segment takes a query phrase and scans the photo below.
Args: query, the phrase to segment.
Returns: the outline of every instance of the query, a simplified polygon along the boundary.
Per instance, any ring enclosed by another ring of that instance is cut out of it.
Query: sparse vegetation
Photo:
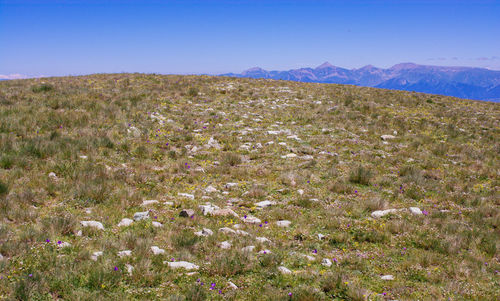
[[[168,76],[137,74],[102,74],[89,76],[0,81],[0,294],[6,300],[102,300],[414,300],[469,299],[494,300],[498,298],[500,212],[498,208],[500,131],[500,105],[424,94],[348,86],[202,76]],[[170,267],[169,263],[191,262],[199,267],[192,270]],[[95,221],[94,226],[84,226],[81,221]],[[134,217],[136,213],[147,214],[145,219]],[[182,208],[194,211],[180,216]]]

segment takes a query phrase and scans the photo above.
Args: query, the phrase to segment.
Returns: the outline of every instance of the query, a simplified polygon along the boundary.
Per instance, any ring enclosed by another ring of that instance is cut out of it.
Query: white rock
[[[236,231],[232,229],[227,227],[222,227],[224,228],[220,228],[219,231],[225,234],[236,234]]]
[[[95,221],[82,221],[80,222],[83,227],[92,227],[100,230],[104,230],[104,225],[103,227],[102,223]]]
[[[291,221],[285,220],[281,220],[283,221],[277,221],[276,224],[277,226],[282,227],[289,227],[291,225]]]
[[[160,203],[159,202],[158,200],[144,200],[142,204],[142,206],[146,206],[148,205]]]
[[[224,249],[228,249],[232,247],[230,246],[232,246],[230,242],[226,241],[224,241],[219,244],[220,248]]]
[[[392,135],[382,135],[381,138],[382,140],[386,140],[395,139],[396,137]]]
[[[80,155],[79,158],[83,159],[87,159],[89,157],[85,155]]]
[[[152,251],[154,255],[164,254],[165,252],[165,250],[160,248],[157,246],[151,246],[151,251]]]
[[[63,242],[59,244],[58,242],[57,246],[58,248],[62,248],[71,247],[71,244],[68,242]]]
[[[199,266],[192,263],[186,262],[187,261],[171,262],[166,261],[163,263],[167,263],[169,267],[173,268],[171,269],[183,268],[187,270],[191,270],[195,269],[195,270],[199,269]]]
[[[297,157],[297,155],[293,153],[288,154],[283,156],[281,156],[281,158],[286,159],[293,158]]]
[[[234,290],[237,289],[239,288],[235,285],[235,284],[230,281],[228,281],[228,284],[230,288]]]
[[[159,222],[153,221],[152,224],[152,226],[158,228],[163,227],[163,225]]]
[[[213,231],[209,229],[205,228],[203,228],[202,231],[195,232],[194,234],[197,236],[209,236],[213,235]]]
[[[93,261],[97,261],[98,257],[103,255],[103,252],[101,251],[96,251],[98,252],[94,252],[92,256],[91,254],[91,258]]]
[[[4,257],[1,253],[0,255],[0,260],[1,262],[4,258]]]
[[[128,264],[125,265],[125,266],[129,275],[131,276],[134,269],[134,267],[132,265]]]
[[[285,146],[286,146],[286,143],[284,142],[279,142],[278,145]]]
[[[287,268],[283,266],[279,266],[281,267],[278,267],[278,270],[283,274],[290,274],[293,272]]]
[[[133,220],[128,218],[123,218],[118,224],[117,226],[120,227],[124,226],[128,226],[132,224],[133,222]]]
[[[420,208],[416,207],[410,207],[409,209],[412,214],[417,215],[422,215],[423,213]]]
[[[255,202],[255,206],[256,206],[262,209],[263,208],[273,205],[274,205],[277,203],[267,200],[263,201],[260,202],[256,203]]]
[[[211,185],[207,187],[206,186],[205,191],[207,193],[211,193],[218,192],[218,190],[212,186]]]
[[[260,254],[269,254],[272,252],[269,250],[265,249],[258,252]]]
[[[399,211],[396,209],[388,209],[386,210],[378,210],[371,213],[371,216],[374,218],[379,218],[391,213],[395,213]]]
[[[261,220],[253,216],[246,216],[246,218],[244,217],[242,218],[243,222],[253,224],[260,224],[261,222]]]
[[[325,238],[325,235],[319,233],[318,235],[317,235],[319,240],[323,240],[321,239]]]
[[[268,238],[264,237],[256,237],[256,240],[261,243],[271,243],[271,242]]]
[[[327,258],[325,258],[321,261],[323,262],[321,263],[323,266],[330,267],[332,264],[331,260]]]
[[[49,178],[53,179],[57,179],[57,177],[55,173],[54,172],[50,172],[48,175]]]
[[[304,194],[304,190],[303,189],[299,189],[298,191],[297,189],[298,194],[302,196]]]
[[[316,260],[316,258],[312,256],[308,255],[305,255],[304,253],[303,258],[304,256],[307,260],[312,261]]]
[[[242,230],[236,230],[236,234],[240,235],[241,236],[246,236],[251,235],[247,232]]]
[[[141,133],[140,130],[133,126],[132,126],[127,129],[128,134],[129,134],[134,137],[136,138],[140,137]]]
[[[211,137],[207,143],[206,146],[206,148],[212,148],[221,149],[221,147],[219,143],[212,137]]]
[[[220,209],[219,207],[210,203],[208,203],[204,205],[200,205],[199,208],[205,216],[208,214],[209,214],[216,210]]]
[[[248,246],[243,248],[240,250],[243,252],[252,252],[255,248],[255,246]]]
[[[171,206],[175,205],[174,204],[174,203],[170,201],[167,201],[163,203],[166,205]]]
[[[76,234],[75,235],[79,237],[82,236],[83,233],[82,230],[78,230]]]
[[[238,183],[230,182],[231,183],[226,183],[225,186],[226,189],[230,189],[230,188],[238,186]]]
[[[194,200],[194,195],[186,193],[178,193],[178,196],[180,196],[191,199],[192,200]]]
[[[141,220],[148,219],[149,217],[149,212],[147,211],[143,212],[136,212],[133,217],[135,221],[139,221]]]
[[[131,250],[123,250],[125,251],[121,251],[116,254],[120,257],[122,257],[131,256],[132,252]]]
[[[392,275],[385,275],[380,277],[382,278],[380,279],[385,280],[394,280],[394,276]]]

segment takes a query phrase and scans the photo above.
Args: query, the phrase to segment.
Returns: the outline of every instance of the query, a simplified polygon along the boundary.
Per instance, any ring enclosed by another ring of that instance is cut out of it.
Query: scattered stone
[[[228,208],[223,208],[225,209],[218,209],[211,212],[211,215],[214,216],[234,216],[238,218],[239,218],[238,214],[236,214],[233,210]]]
[[[58,243],[57,246],[58,248],[62,248],[71,247],[71,244],[68,242],[60,242],[62,243]]]
[[[4,257],[1,253],[0,255],[0,260],[1,262],[4,258]]]
[[[147,211],[143,212],[136,212],[133,217],[135,221],[139,221],[141,220],[148,219],[149,217],[149,212]]]
[[[52,179],[57,180],[58,178],[54,172],[50,172],[48,175],[48,177]]]
[[[324,235],[320,233],[317,235],[319,240],[323,240],[324,237],[325,239],[325,235]]]
[[[304,194],[304,190],[303,189],[299,189],[298,191],[297,189],[298,194],[302,196]]]
[[[423,213],[420,208],[416,207],[410,207],[409,209],[412,214],[417,215],[422,215]]]
[[[175,269],[179,268],[183,268],[187,270],[195,270],[199,269],[199,266],[189,262],[183,261],[176,262],[172,262],[164,261],[164,265],[166,262],[170,268]]]
[[[118,224],[117,226],[119,227],[128,226],[132,224],[133,222],[133,220],[128,218],[123,218]]]
[[[190,217],[194,216],[195,213],[194,210],[190,209],[184,209],[180,212],[179,216],[184,217]]]
[[[230,189],[230,188],[238,186],[238,183],[234,183],[230,182],[231,183],[226,183],[225,186],[226,189]]]
[[[263,209],[263,208],[271,206],[276,204],[277,203],[267,200],[263,201],[260,202],[256,203],[255,202],[255,206],[256,206],[261,209]]]
[[[323,266],[330,267],[332,264],[331,260],[327,258],[325,258],[321,261],[323,262],[321,263]]]
[[[141,136],[141,133],[139,129],[133,126],[132,126],[127,129],[128,134],[134,137],[135,138],[137,138]]]
[[[152,204],[156,204],[160,202],[157,200],[145,200],[144,202],[143,200],[142,206],[147,206]]]
[[[209,186],[206,188],[205,187],[205,192],[207,193],[211,193],[218,192],[218,190],[212,186],[211,185]]]
[[[152,224],[153,227],[160,228],[164,226],[159,222],[153,221]]]
[[[389,209],[385,210],[378,210],[371,213],[371,216],[374,218],[379,218],[391,213],[395,213],[398,212],[398,209]]]
[[[283,156],[281,156],[281,158],[286,159],[294,158],[298,156],[297,155],[293,153],[288,154]]]
[[[385,275],[380,277],[382,278],[380,279],[385,280],[394,280],[394,276],[392,275]]]
[[[239,288],[235,285],[235,284],[230,281],[228,281],[228,284],[230,288],[234,290],[237,289]]]
[[[209,236],[213,235],[213,231],[209,229],[205,228],[203,228],[202,231],[195,232],[194,234],[197,236]]]
[[[240,250],[243,252],[252,252],[255,248],[255,246],[248,246],[243,248]]]
[[[236,230],[236,234],[243,236],[249,236],[250,234],[248,232],[241,230]]]
[[[163,203],[166,205],[169,206],[174,206],[174,202],[168,201],[167,201]]]
[[[166,253],[165,252],[165,250],[160,248],[157,246],[151,246],[151,249],[154,255],[158,255]]]
[[[282,274],[290,274],[293,272],[287,268],[283,266],[279,266],[278,269]]]
[[[228,249],[232,247],[230,246],[232,246],[230,242],[226,241],[224,241],[219,244],[220,248],[224,249]]]
[[[316,258],[312,256],[303,254],[302,256],[307,259],[307,260],[312,261],[316,260]]]
[[[272,252],[269,250],[265,249],[258,252],[260,254],[269,254]]]
[[[134,267],[132,265],[128,264],[125,265],[125,266],[129,275],[130,276],[131,276],[134,269]]]
[[[261,243],[271,243],[271,242],[268,238],[264,237],[256,237],[256,240]]]
[[[382,135],[381,138],[382,140],[386,140],[395,139],[396,137],[392,135]]]
[[[281,220],[283,221],[277,221],[276,224],[277,226],[282,227],[289,227],[291,225],[291,221],[285,220]]]
[[[84,159],[88,159],[88,156],[84,155],[80,155],[79,158]]]
[[[261,222],[261,220],[253,216],[247,216],[242,218],[243,222],[253,224],[260,224]]]
[[[83,227],[92,227],[100,230],[104,230],[104,225],[103,227],[102,223],[95,221],[82,221],[80,222]]]
[[[212,136],[207,143],[206,146],[206,148],[210,148],[221,149],[221,147],[217,140],[215,140]]]
[[[178,193],[178,196],[180,196],[191,199],[192,200],[194,200],[194,195],[186,193]]]
[[[103,255],[103,252],[101,251],[96,251],[98,252],[94,252],[91,256],[91,260],[96,261],[97,261],[98,257]]]
[[[232,229],[227,227],[222,227],[224,228],[220,228],[219,231],[225,234],[236,234],[236,231]]]
[[[120,257],[122,257],[131,256],[132,252],[131,250],[123,250],[125,251],[121,251],[116,254]]]
[[[220,209],[219,207],[210,203],[206,203],[205,205],[200,205],[199,208],[205,216],[210,213],[211,213],[215,210]]]

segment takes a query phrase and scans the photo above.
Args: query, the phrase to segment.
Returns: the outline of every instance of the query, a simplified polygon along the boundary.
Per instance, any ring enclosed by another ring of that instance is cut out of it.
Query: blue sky
[[[232,1],[191,0],[177,1],[77,1],[70,0],[62,1],[14,1],[0,0],[0,75],[18,74],[31,76],[50,75],[71,75],[110,72],[199,73],[217,74],[227,72],[237,72],[256,66],[271,70],[286,70],[299,67],[314,67],[326,61],[341,67],[357,68],[370,64],[380,67],[388,67],[401,62],[410,62],[433,65],[477,66],[500,70],[500,1],[473,0],[397,1],[281,1],[246,0]]]

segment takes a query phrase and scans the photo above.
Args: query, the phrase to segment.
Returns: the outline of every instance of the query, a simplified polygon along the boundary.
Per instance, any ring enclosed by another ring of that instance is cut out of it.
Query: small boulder
[[[379,218],[391,213],[395,213],[399,210],[397,209],[389,209],[385,210],[378,210],[371,213],[371,216],[374,218]]]
[[[148,219],[149,217],[149,212],[147,211],[143,212],[136,212],[133,217],[135,221],[139,221],[141,220]]]
[[[117,226],[119,227],[128,226],[132,224],[133,222],[133,220],[128,218],[123,218],[118,224]]]
[[[179,268],[183,268],[187,270],[195,270],[199,269],[199,266],[189,262],[184,261],[172,262],[165,261],[164,263],[166,263],[170,268],[175,269]]]
[[[205,228],[203,228],[202,231],[195,232],[194,234],[197,236],[209,236],[213,235],[213,231],[209,229]]]
[[[394,276],[392,275],[385,275],[380,277],[382,278],[380,279],[385,280],[394,280]]]
[[[122,257],[131,256],[132,252],[131,250],[123,250],[125,251],[121,251],[116,254],[120,257]]]
[[[423,213],[420,208],[416,207],[410,207],[409,209],[412,214],[415,215],[422,215]]]
[[[291,221],[285,220],[281,220],[283,221],[277,221],[276,224],[278,227],[289,227],[291,225]]]
[[[95,228],[100,230],[104,230],[104,225],[103,227],[102,223],[95,221],[82,221],[80,222],[83,227],[90,227]]]
[[[195,213],[194,210],[190,209],[183,209],[179,214],[179,216],[184,217],[190,217],[194,216]]]
[[[183,193],[178,193],[178,196],[180,196],[191,199],[192,200],[194,200],[194,196],[193,194]]]
[[[293,272],[287,268],[283,266],[279,266],[278,269],[282,274],[290,274]]]
[[[159,222],[153,221],[152,224],[153,227],[159,228],[164,227],[162,226],[164,225]]]
[[[246,216],[242,218],[243,222],[253,224],[260,224],[261,222],[261,220],[253,216]]]
[[[219,244],[220,248],[224,249],[228,249],[232,247],[230,246],[232,246],[230,242],[226,241],[224,241]]]
[[[153,246],[151,247],[151,251],[152,251],[154,255],[158,255],[166,253],[165,252],[165,250],[160,248],[157,246]]]
[[[218,192],[218,190],[212,186],[211,185],[207,187],[206,186],[205,191],[207,193],[211,193]]]
[[[395,139],[396,137],[392,135],[383,135],[382,134],[381,139],[385,141],[386,140]]]
[[[332,263],[330,259],[326,258],[323,259],[321,264],[324,266],[328,267],[332,266]]]
[[[263,201],[260,202],[256,203],[255,202],[255,206],[261,209],[267,207],[271,206],[276,204],[277,203],[267,200]]]
[[[140,205],[142,206],[146,206],[159,203],[159,201],[157,200],[144,200],[142,204]]]
[[[96,261],[97,261],[98,257],[103,255],[103,252],[101,251],[98,251],[94,252],[91,256],[91,260]]]

